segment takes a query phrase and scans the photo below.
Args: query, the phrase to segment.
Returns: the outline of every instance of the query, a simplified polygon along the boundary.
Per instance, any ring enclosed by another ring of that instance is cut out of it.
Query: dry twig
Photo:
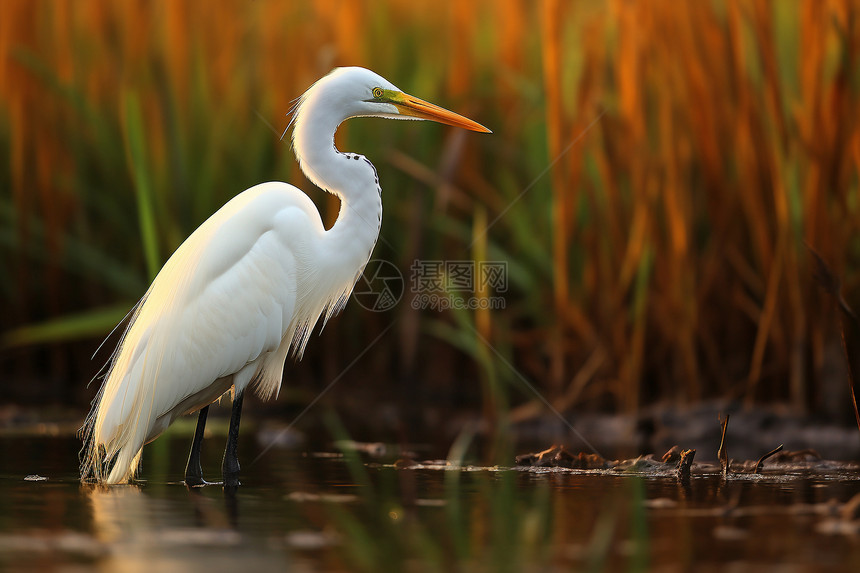
[[[758,461],[755,468],[753,473],[757,474],[761,473],[761,469],[764,461],[782,450],[784,446],[781,443],[778,447],[762,456]]]
[[[729,463],[726,446],[726,435],[730,414],[726,414],[725,418],[720,417],[721,429],[721,439],[718,451],[718,456],[722,469],[723,478],[727,477]]]

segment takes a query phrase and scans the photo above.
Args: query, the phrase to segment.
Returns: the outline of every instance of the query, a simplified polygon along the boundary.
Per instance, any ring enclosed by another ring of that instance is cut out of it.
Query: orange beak
[[[437,122],[478,132],[493,133],[489,129],[478,123],[465,117],[413,96],[403,93],[390,93],[390,103],[394,105],[402,115],[404,115]]]

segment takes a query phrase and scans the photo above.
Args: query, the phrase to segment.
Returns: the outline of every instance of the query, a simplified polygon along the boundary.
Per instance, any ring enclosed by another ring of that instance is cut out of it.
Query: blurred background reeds
[[[846,299],[859,298],[860,4],[852,0],[583,2],[504,0],[450,3],[426,0],[280,2],[268,1],[4,1],[0,7],[0,299],[4,401],[64,404],[84,409],[97,388],[87,385],[110,352],[90,358],[100,342],[142,294],[162,263],[192,230],[237,192],[265,180],[289,180],[310,194],[330,224],[339,204],[303,179],[282,135],[291,101],[334,66],[359,65],[373,69],[407,91],[478,120],[495,131],[486,137],[433,125],[355,119],[340,128],[338,145],[367,155],[379,170],[386,213],[374,258],[394,262],[407,279],[405,298],[389,312],[372,313],[354,302],[311,343],[303,363],[288,366],[279,409],[305,403],[334,379],[341,380],[331,400],[360,412],[372,404],[391,427],[443,424],[456,413],[480,412],[495,424],[537,418],[548,411],[530,384],[557,410],[634,413],[651,404],[689,405],[718,397],[752,405],[783,403],[796,413],[851,419],[834,304],[816,288],[807,243],[843,278]],[[407,278],[413,261],[505,261],[508,283],[503,309],[415,310]]]

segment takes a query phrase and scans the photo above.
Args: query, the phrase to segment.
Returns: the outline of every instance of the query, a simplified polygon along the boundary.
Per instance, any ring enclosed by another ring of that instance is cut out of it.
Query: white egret
[[[380,230],[382,210],[381,189],[375,168],[364,156],[335,149],[334,132],[344,120],[354,117],[430,120],[481,132],[490,131],[476,122],[406,94],[380,76],[361,67],[338,68],[312,85],[294,107],[292,144],[301,169],[315,185],[337,196],[342,203],[336,223],[327,231],[313,202],[298,188],[282,182],[261,183],[237,195],[194,231],[168,260],[134,310],[83,430],[85,445],[81,468],[82,479],[114,484],[130,481],[137,471],[143,446],[158,437],[177,417],[200,410],[185,477],[188,485],[204,484],[200,462],[200,448],[209,405],[232,388],[233,405],[222,469],[225,486],[238,486],[237,440],[244,392],[251,384],[264,400],[278,393],[287,355],[300,358],[315,324],[322,315],[325,321],[343,307],[372,252]]]

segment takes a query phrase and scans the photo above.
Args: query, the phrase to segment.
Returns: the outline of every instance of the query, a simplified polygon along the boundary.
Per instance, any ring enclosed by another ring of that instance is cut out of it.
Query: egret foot
[[[203,478],[200,457],[200,451],[208,414],[209,406],[207,405],[199,411],[198,419],[194,437],[185,472],[185,482],[186,486],[191,487],[206,485],[208,483]]]
[[[237,445],[243,398],[243,392],[235,394],[234,398],[231,417],[229,426],[228,439],[222,464],[223,483],[225,488],[232,488],[241,485],[238,478],[240,469],[237,452]]]

